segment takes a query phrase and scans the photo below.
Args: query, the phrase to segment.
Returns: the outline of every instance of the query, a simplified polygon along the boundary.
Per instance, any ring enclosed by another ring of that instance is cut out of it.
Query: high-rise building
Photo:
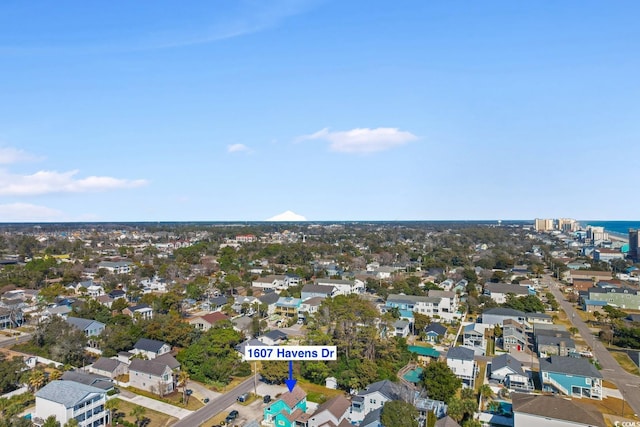
[[[609,239],[609,235],[602,226],[587,226],[587,238],[592,244],[596,244],[596,242],[604,241]]]
[[[635,262],[640,262],[640,251],[639,230],[637,229],[629,229],[629,249],[628,256]]]
[[[563,232],[573,232],[577,230],[578,223],[575,219],[565,218],[561,218],[559,219],[558,220],[558,229]]]
[[[535,221],[534,226],[535,224],[535,230],[540,232],[540,231],[544,232],[545,231],[550,231],[554,230],[554,220],[552,219],[544,219],[536,218]]]

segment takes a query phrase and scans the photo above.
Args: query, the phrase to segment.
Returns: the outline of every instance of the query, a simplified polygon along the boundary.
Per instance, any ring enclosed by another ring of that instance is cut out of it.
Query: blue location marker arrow
[[[289,392],[292,392],[295,386],[297,381],[293,377],[293,361],[289,361],[289,379],[284,381],[286,384],[288,388]]]

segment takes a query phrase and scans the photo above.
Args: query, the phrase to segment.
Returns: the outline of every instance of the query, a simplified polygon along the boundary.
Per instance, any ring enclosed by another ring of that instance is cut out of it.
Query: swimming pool
[[[422,368],[418,367],[406,373],[403,377],[404,379],[408,381],[416,384],[420,382],[420,378],[423,370]]]

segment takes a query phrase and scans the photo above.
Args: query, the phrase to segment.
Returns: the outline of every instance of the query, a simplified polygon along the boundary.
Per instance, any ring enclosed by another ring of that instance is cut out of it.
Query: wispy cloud
[[[30,175],[22,175],[12,174],[5,171],[0,171],[0,196],[30,196],[54,193],[75,193],[98,192],[117,189],[132,188],[146,185],[148,182],[142,179],[133,180],[123,179],[105,176],[91,176],[79,179],[75,177],[79,172],[76,170],[64,172],[50,171],[39,171]]]
[[[39,160],[34,156],[23,150],[11,147],[0,147],[0,164],[10,164],[28,161]]]
[[[227,146],[227,152],[232,153],[244,152],[245,153],[252,153],[253,151],[247,146],[243,144],[233,144]]]
[[[136,5],[127,10],[127,16],[139,16],[140,24],[139,29],[132,29],[124,35],[112,33],[111,28],[123,25],[117,18],[105,21],[103,17],[90,16],[97,35],[93,41],[86,42],[84,28],[77,30],[72,26],[67,29],[67,40],[58,44],[52,44],[43,38],[41,45],[36,42],[17,45],[0,45],[0,54],[39,54],[45,52],[60,54],[75,54],[142,51],[173,48],[211,43],[256,33],[277,27],[289,18],[306,12],[324,0],[236,0],[221,5],[217,2],[201,3],[199,7],[192,7],[192,19],[188,20],[189,25],[180,25],[168,8],[163,9],[161,3],[152,2],[147,5]],[[46,16],[48,6],[45,5],[40,12]],[[29,34],[28,39],[33,40],[35,35]]]
[[[331,151],[346,153],[370,153],[388,150],[408,143],[417,140],[417,136],[407,131],[402,131],[397,128],[357,128],[346,131],[331,131],[326,128],[312,134],[299,137],[297,141],[314,140],[324,140],[330,143],[329,147]]]
[[[0,204],[0,222],[32,222],[47,221],[64,220],[64,213],[58,210],[43,206],[25,203],[12,203],[10,204]]]

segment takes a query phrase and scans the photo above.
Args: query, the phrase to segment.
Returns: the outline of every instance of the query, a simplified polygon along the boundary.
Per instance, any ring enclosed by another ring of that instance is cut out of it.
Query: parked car
[[[209,403],[210,399],[207,397],[203,399],[203,402],[206,403],[204,404]]]
[[[246,402],[249,398],[250,397],[249,393],[243,393],[237,397],[237,401],[240,402]]]
[[[271,396],[269,395],[265,395],[263,398],[263,403],[267,404],[268,403],[271,401]]]
[[[225,421],[227,424],[234,420],[238,417],[239,413],[237,410],[232,410],[227,416],[225,419]]]

